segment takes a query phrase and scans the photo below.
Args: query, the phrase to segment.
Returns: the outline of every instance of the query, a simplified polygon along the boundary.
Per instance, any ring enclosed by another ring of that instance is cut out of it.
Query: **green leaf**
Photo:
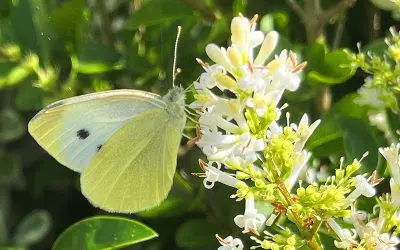
[[[19,138],[25,134],[26,130],[24,123],[22,119],[18,113],[10,109],[5,109],[0,111],[0,143],[3,143],[15,140]]]
[[[234,0],[232,5],[233,15],[239,15],[239,13],[244,13],[246,10],[248,3],[248,1],[246,0]]]
[[[21,247],[0,247],[0,250],[25,250],[25,248]]]
[[[343,139],[346,156],[347,161],[349,162],[356,158],[359,159],[362,157],[365,152],[369,152],[368,156],[363,159],[361,168],[359,171],[362,173],[371,173],[375,170],[380,168],[379,163],[380,154],[379,154],[377,149],[380,145],[375,136],[370,125],[366,122],[362,120],[343,116],[338,118],[341,128],[343,132]]]
[[[0,150],[0,163],[1,161],[0,170],[0,185],[3,186],[8,186],[12,185],[16,181],[17,181],[20,176],[21,172],[21,168],[22,166],[20,157],[19,157],[8,152],[4,150]]]
[[[39,210],[33,212],[22,219],[22,221],[18,224],[14,238],[14,244],[21,246],[29,246],[38,242],[50,231],[51,226],[52,222],[50,214],[44,210]]]
[[[119,60],[119,55],[111,48],[101,44],[93,43],[88,43],[78,52],[77,56],[73,56],[71,59],[73,68],[78,72],[86,74],[95,74],[107,72],[109,71],[122,69],[124,67],[124,63]]]
[[[172,0],[161,0],[159,1],[148,1],[137,11],[133,13],[131,19],[126,22],[125,29],[137,29],[141,25],[149,26],[150,25],[162,24],[166,22],[187,17],[193,17],[193,10],[184,4],[180,1]]]
[[[260,30],[261,30],[266,33],[271,31],[274,30],[274,18],[272,14],[267,14],[263,16],[260,21]]]
[[[367,111],[366,107],[357,105],[355,101],[358,95],[356,94],[349,94],[340,100],[325,114],[321,117],[321,124],[317,128],[308,141],[306,146],[308,150],[313,151],[313,155],[319,157],[327,157],[333,154],[345,154],[345,147],[343,137],[346,131],[341,125],[339,121],[342,117],[354,118],[356,119],[363,120],[367,125]],[[362,154],[356,157],[358,158],[363,154]]]
[[[22,84],[18,89],[18,91],[15,100],[16,107],[20,110],[26,111],[37,110],[41,109],[43,106],[43,98],[45,94],[43,90],[39,88],[32,86],[31,82],[26,84]]]
[[[391,135],[395,138],[399,138],[399,133],[398,135],[397,131],[400,131],[400,118],[399,114],[397,114],[393,113],[390,109],[386,109],[386,118],[388,122],[389,129],[391,133]]]
[[[67,42],[73,45],[75,49],[84,42],[87,36],[88,27],[89,23],[89,14],[88,10],[86,6],[85,0],[70,0],[64,2],[60,7],[54,10],[51,14],[49,18],[49,22],[55,32]]]
[[[0,245],[4,246],[5,244],[9,242],[9,231],[10,231],[8,223],[7,218],[9,218],[10,213],[11,201],[10,193],[12,193],[6,188],[2,187],[0,191]]]
[[[387,50],[388,50],[388,46],[384,40],[385,39],[379,39],[371,42],[362,47],[361,51],[364,52],[371,52],[375,55],[381,57],[383,57]]]
[[[57,239],[52,249],[55,250],[68,250],[72,249],[89,250],[112,249],[117,249],[131,245],[157,237],[159,235],[150,228],[143,224],[137,221],[121,217],[111,216],[95,216],[78,222],[66,229]]]
[[[52,48],[53,43],[51,31],[49,27],[48,18],[49,14],[48,11],[49,5],[43,0],[29,0],[30,4],[33,24],[35,28],[36,34],[39,50],[38,50],[41,60],[45,66],[50,63],[50,55]]]
[[[351,65],[352,61],[349,55],[345,50],[339,49],[331,52],[327,52],[326,45],[319,43],[314,43],[308,51],[307,56],[308,66],[309,64],[307,78],[311,82],[317,84],[324,84],[328,85],[339,84],[344,82],[354,75],[355,71]]]
[[[10,19],[11,23],[16,40],[17,39],[20,46],[26,48],[27,50],[38,51],[38,45],[36,37],[35,27],[33,23],[33,17],[31,11],[30,1],[26,0],[12,1],[13,5],[15,5],[11,8],[11,12]]]
[[[194,219],[184,222],[178,229],[176,235],[176,242],[179,247],[183,249],[214,249],[216,245],[215,233],[212,229],[216,226],[212,224],[204,219]]]

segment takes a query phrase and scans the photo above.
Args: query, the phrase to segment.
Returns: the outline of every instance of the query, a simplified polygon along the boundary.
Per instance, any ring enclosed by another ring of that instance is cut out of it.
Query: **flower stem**
[[[289,210],[288,211],[288,217],[292,218],[293,222],[295,223],[299,230],[301,234],[305,237],[307,244],[311,249],[319,250],[322,248],[321,247],[317,241],[315,235],[318,232],[309,232],[303,225],[303,223],[300,217],[296,212]],[[281,193],[284,197],[288,205],[288,206],[292,206],[295,203],[292,198],[291,195],[282,181],[279,181],[278,188]]]

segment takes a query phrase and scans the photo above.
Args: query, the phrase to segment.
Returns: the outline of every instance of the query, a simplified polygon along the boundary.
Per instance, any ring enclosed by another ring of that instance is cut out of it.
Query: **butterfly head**
[[[185,110],[184,112],[185,104],[185,91],[182,87],[178,86],[174,86],[163,98],[163,99],[167,106],[167,108],[170,112],[179,116],[185,116]]]

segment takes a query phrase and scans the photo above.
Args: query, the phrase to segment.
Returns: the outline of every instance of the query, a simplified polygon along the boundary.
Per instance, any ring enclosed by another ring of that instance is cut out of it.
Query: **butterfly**
[[[81,192],[93,205],[109,212],[133,213],[149,209],[159,204],[167,195],[171,188],[177,161],[176,159],[183,130],[186,122],[185,105],[185,91],[180,87],[174,86],[164,97],[148,92],[136,90],[115,90],[93,93],[61,100],[47,106],[32,118],[28,125],[28,131],[37,142],[43,148],[60,163],[75,171],[80,173]],[[174,70],[175,71],[176,45],[175,45]],[[178,40],[180,28],[178,26]],[[175,74],[172,81],[174,84]]]

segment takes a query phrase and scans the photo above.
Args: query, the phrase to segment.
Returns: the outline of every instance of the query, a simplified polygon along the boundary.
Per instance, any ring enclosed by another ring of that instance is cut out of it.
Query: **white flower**
[[[243,71],[244,75],[238,81],[238,87],[243,90],[246,91],[251,91],[251,92],[255,91],[259,91],[265,88],[269,85],[270,79],[268,79],[268,75],[266,70],[258,70],[253,72],[249,71],[246,67]]]
[[[251,134],[247,132],[240,134],[224,134],[216,129],[201,129],[202,135],[201,139],[197,141],[197,145],[202,148],[203,152],[207,155],[208,160],[213,161],[219,161],[223,162],[226,158],[233,157],[241,157],[248,162],[253,162],[257,160],[257,153],[265,148],[264,142],[262,139],[258,139],[252,138]],[[209,119],[209,123],[218,121],[218,117],[216,115],[213,119]],[[202,117],[203,122],[204,124],[204,117]]]
[[[354,179],[355,183],[355,187],[356,187],[354,191],[348,195],[346,199],[349,201],[347,202],[352,202],[362,195],[362,196],[371,197],[375,195],[376,193],[376,189],[375,191],[374,185],[370,184],[367,179],[366,179],[361,175],[357,175]]]
[[[220,65],[216,64],[209,66],[204,68],[206,72],[205,72],[200,75],[199,82],[201,86],[206,87],[211,89],[212,88],[216,86],[217,86],[217,81],[216,76],[220,74],[226,74],[226,72],[225,68]],[[221,88],[219,85],[220,89],[222,89],[224,88]]]
[[[228,186],[230,186],[236,188],[240,181],[231,175],[220,170],[220,166],[217,162],[217,168],[212,166],[212,162],[208,164],[207,164],[200,160],[199,164],[205,172],[205,173],[198,176],[206,178],[203,181],[205,188],[210,189],[215,186],[215,182],[219,182]]]
[[[242,250],[244,247],[242,241],[238,238],[234,238],[231,236],[229,236],[224,239],[223,240],[220,236],[216,235],[216,237],[219,242],[222,246],[219,247],[218,250]]]
[[[283,91],[277,91],[279,90],[266,92],[265,89],[254,93],[252,98],[248,98],[246,101],[246,105],[249,107],[254,108],[258,116],[262,117],[270,104],[277,105],[277,104],[281,98],[283,93]]]
[[[290,91],[295,91],[299,87],[300,83],[300,78],[297,71],[294,71],[296,66],[295,58],[295,54],[291,52],[289,57],[287,51],[283,50],[278,57],[277,55],[274,60],[267,65],[267,69],[271,71],[272,77],[272,82],[270,88],[273,89],[287,89]]]
[[[339,237],[340,241],[334,241],[334,243],[337,248],[346,249],[350,249],[350,247],[358,244],[358,243],[355,239],[357,235],[355,232],[351,233],[351,231],[347,229],[342,229],[339,225],[334,219],[331,218],[326,221],[331,228],[336,234]]]
[[[239,227],[245,229],[241,232],[245,233],[250,232],[257,234],[261,227],[265,223],[266,219],[266,218],[263,214],[259,213],[255,207],[254,202],[254,197],[251,195],[247,195],[246,200],[245,211],[243,215],[237,215],[234,219],[235,224]]]
[[[222,66],[228,71],[232,72],[234,69],[234,67],[227,54],[227,52],[225,48],[217,46],[218,45],[212,44],[208,44],[205,49],[206,53],[210,59],[214,61],[215,63],[220,65]]]
[[[392,178],[390,179],[391,195],[392,203],[396,206],[400,206],[400,183],[396,183],[394,179]]]
[[[398,248],[394,247],[400,243],[400,242],[399,238],[389,235],[391,234],[385,233],[381,234],[375,223],[374,224],[371,220],[362,228],[363,234],[359,236],[365,241],[365,245],[369,248],[377,249],[382,250],[394,250]]]
[[[386,106],[385,102],[383,100],[381,90],[372,87],[366,86],[362,86],[358,91],[358,98],[355,99],[355,103],[359,104],[360,105],[364,105],[369,106],[373,108],[378,109],[380,110],[385,108]],[[366,81],[371,78],[367,78]]]
[[[268,33],[265,38],[257,56],[253,63],[256,65],[262,65],[266,62],[265,61],[270,55],[275,48],[277,44],[278,40],[278,34],[276,31],[272,31]]]
[[[291,189],[296,183],[300,174],[306,165],[307,162],[311,156],[311,153],[304,151],[297,155],[295,163],[291,174],[288,179],[289,183],[289,189]]]
[[[388,163],[391,171],[391,175],[396,183],[400,185],[400,160],[399,155],[400,143],[396,144],[394,144],[394,143],[390,145],[390,147],[383,148],[379,148],[379,151],[384,157]]]
[[[310,125],[309,124],[308,114],[304,114],[302,117],[298,126],[295,124],[291,124],[291,126],[297,133],[299,140],[295,143],[294,148],[294,152],[301,152],[303,149],[305,144],[309,138],[315,130],[319,124],[320,124],[321,120],[317,120]]]

